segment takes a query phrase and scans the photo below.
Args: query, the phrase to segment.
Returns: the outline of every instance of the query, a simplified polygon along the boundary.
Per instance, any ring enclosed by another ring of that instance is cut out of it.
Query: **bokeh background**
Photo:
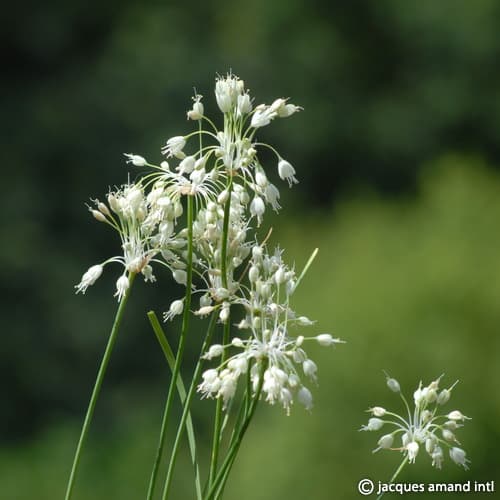
[[[261,408],[243,446],[227,490],[227,499],[355,499],[358,479],[387,480],[401,460],[397,453],[371,454],[378,435],[356,432],[366,419],[365,409],[376,404],[399,409],[399,401],[386,389],[382,370],[387,369],[410,395],[420,379],[427,383],[443,373],[446,385],[460,379],[449,406],[473,417],[459,435],[473,463],[467,473],[447,460],[442,471],[433,470],[426,455],[404,471],[401,480],[418,482],[499,480],[500,362],[500,66],[499,3],[495,0],[420,2],[381,1],[209,0],[202,2],[71,1],[11,3],[0,34],[2,59],[0,136],[4,176],[1,217],[0,273],[2,286],[0,453],[0,499],[62,499],[82,419],[116,305],[112,295],[116,274],[109,272],[84,296],[75,296],[73,287],[87,267],[118,251],[116,236],[90,218],[84,203],[128,179],[122,152],[135,152],[158,160],[164,139],[190,130],[185,117],[194,88],[205,97],[206,113],[214,113],[213,78],[231,69],[244,79],[259,103],[286,96],[306,110],[262,130],[260,137],[273,144],[295,165],[301,181],[292,191],[282,187],[284,211],[265,223],[274,227],[273,240],[286,249],[286,258],[300,266],[316,246],[321,251],[296,297],[295,308],[318,321],[314,329],[341,337],[348,343],[333,350],[311,347],[311,355],[319,364],[319,385],[314,391],[316,406],[311,415],[297,407],[288,418],[280,408]],[[151,307],[162,312],[179,291],[160,278],[161,286],[137,286],[99,403],[77,484],[75,499],[139,499],[145,494],[169,373],[144,316]],[[193,498],[188,457],[183,455],[175,499]],[[202,445],[209,440],[210,401],[196,404],[195,415]]]

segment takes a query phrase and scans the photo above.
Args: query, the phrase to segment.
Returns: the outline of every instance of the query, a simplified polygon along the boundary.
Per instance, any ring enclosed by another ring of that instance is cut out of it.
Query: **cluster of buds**
[[[225,349],[236,349],[240,351],[221,363],[218,367],[206,370],[203,375],[203,381],[197,389],[205,396],[222,398],[226,407],[235,394],[239,377],[250,371],[250,379],[254,393],[261,384],[268,403],[273,404],[277,402],[289,413],[295,398],[308,409],[312,409],[313,403],[311,391],[300,381],[302,372],[311,382],[316,382],[317,366],[307,355],[303,348],[304,340],[314,340],[324,347],[342,342],[328,334],[321,334],[314,337],[305,337],[301,335],[293,338],[288,334],[292,326],[304,327],[312,325],[312,321],[303,316],[298,317],[290,307],[289,303],[297,282],[295,272],[287,267],[282,260],[282,252],[278,249],[270,256],[261,245],[255,245],[252,250],[248,273],[249,286],[244,297],[235,299],[235,303],[243,306],[246,313],[238,325],[239,330],[249,331],[248,339],[234,338],[230,345],[212,345],[205,355],[206,360],[220,357]]]
[[[100,264],[92,266],[82,277],[80,283],[76,286],[77,292],[85,293],[88,287],[93,284],[101,275],[106,264],[113,262],[117,262],[124,266],[124,274],[119,277],[116,284],[116,295],[120,301],[129,287],[128,273],[142,273],[146,280],[154,281],[154,277],[150,263],[159,250],[153,241],[147,220],[150,216],[150,207],[144,195],[144,190],[140,184],[126,184],[116,191],[108,193],[107,204],[95,199],[95,208],[89,207],[90,211],[96,220],[108,224],[119,233],[121,239],[123,255],[112,257]]]
[[[378,446],[374,452],[384,449],[396,450],[404,453],[410,463],[414,463],[419,451],[423,447],[432,460],[432,465],[440,470],[444,459],[444,449],[448,449],[451,460],[467,469],[469,461],[464,450],[456,445],[460,445],[455,435],[454,431],[463,426],[464,422],[470,419],[457,409],[442,415],[438,410],[449,401],[451,393],[457,382],[448,388],[440,389],[439,386],[441,377],[431,382],[428,386],[424,386],[420,383],[413,396],[415,410],[411,411],[406,399],[401,392],[400,384],[393,378],[387,376],[387,385],[391,391],[399,394],[402,399],[407,411],[407,417],[392,412],[378,406],[369,409],[368,412],[372,415],[367,424],[359,430],[366,431],[378,431],[384,427],[389,426],[394,427],[393,431],[382,436],[378,441]],[[400,440],[401,446],[394,446],[396,439]]]

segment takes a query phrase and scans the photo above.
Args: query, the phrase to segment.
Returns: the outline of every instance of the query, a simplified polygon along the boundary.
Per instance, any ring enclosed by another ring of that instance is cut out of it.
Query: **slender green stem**
[[[118,308],[110,334],[106,348],[101,362],[85,417],[77,447],[66,491],[65,500],[69,500],[72,495],[74,484],[83,446],[87,436],[89,427],[92,419],[99,394],[109,361],[116,339],[126,306],[136,274],[131,272],[129,275],[129,286],[122,299],[119,304]]]
[[[147,494],[147,500],[151,500],[153,496],[165,442],[167,428],[172,406],[175,389],[182,361],[189,326],[192,286],[193,235],[193,196],[187,196],[187,226],[188,232],[187,265],[186,292],[185,295],[182,328],[178,347],[175,359],[175,363],[163,414],[156,456],[154,462]]]
[[[202,500],[201,480],[197,456],[197,450],[193,424],[191,414],[188,410],[186,425],[190,451],[195,477],[195,487],[198,500]],[[172,350],[162,327],[154,311],[147,312],[148,317],[154,332],[163,351],[168,364],[171,370],[173,371],[175,364],[175,356]],[[184,383],[180,374],[179,374],[177,382],[177,392],[178,392],[181,404],[184,405],[186,398],[186,391]]]
[[[230,447],[224,461],[211,485],[205,498],[205,500],[211,500],[219,497],[220,491],[224,485],[224,481],[227,480],[228,475],[244,436],[253,417],[260,397],[264,380],[264,373],[267,367],[267,360],[264,360],[259,375],[259,382],[255,393],[247,414],[232,445]]]
[[[214,428],[211,457],[208,484],[210,484],[215,476],[217,469],[218,458],[221,439],[222,423],[222,416],[223,400],[219,398],[216,404],[214,423]],[[224,288],[228,289],[227,257],[228,237],[230,213],[232,186],[232,180],[230,177],[228,187],[228,198],[225,203],[224,212],[222,241],[221,256],[221,265],[222,283]],[[222,344],[227,345],[229,341],[230,331],[230,318],[227,319],[224,325],[223,338]],[[221,361],[223,364],[227,355],[224,349]]]
[[[202,355],[207,351],[210,345],[215,328],[217,316],[217,314],[213,312],[201,350],[199,358],[195,368],[189,389],[184,403],[183,410],[172,450],[162,497],[163,500],[167,500],[172,478],[180,443],[186,422],[186,420],[189,415],[191,402],[196,389],[196,386],[200,376],[203,363]]]
[[[408,462],[408,458],[406,455],[405,457],[391,478],[388,484],[392,484],[396,479],[404,467]],[[377,498],[377,500],[381,499],[385,493],[385,491],[384,490]]]
[[[229,449],[232,446],[241,429],[243,420],[246,418],[250,409],[250,405],[252,401],[251,379],[250,372],[251,374],[250,365],[247,374],[247,387],[241,403],[240,409],[236,420],[234,426],[229,445]],[[221,480],[221,484],[217,492],[216,498],[222,498],[223,492],[231,469],[236,458],[236,454],[234,454]]]

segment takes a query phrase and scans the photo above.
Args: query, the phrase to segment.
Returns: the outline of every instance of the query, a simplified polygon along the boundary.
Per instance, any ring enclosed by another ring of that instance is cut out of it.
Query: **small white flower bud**
[[[110,193],[107,197],[108,203],[111,209],[117,214],[121,213],[121,209],[120,204],[114,194]]]
[[[214,306],[204,306],[199,308],[199,310],[194,312],[195,315],[197,316],[201,316],[201,317],[209,315],[215,308]]]
[[[378,451],[378,449],[387,449],[391,448],[392,444],[393,444],[394,438],[393,434],[388,434],[384,435],[379,439],[377,445],[378,443],[379,448],[373,451]]]
[[[425,423],[429,421],[432,416],[432,414],[429,410],[425,409],[421,414],[421,421]]]
[[[443,455],[443,451],[441,447],[436,445],[431,455],[432,459],[432,466],[436,467],[437,469],[441,469],[442,463],[444,457]]]
[[[232,106],[232,102],[231,89],[230,85],[226,79],[221,79],[216,82],[215,90],[216,100],[219,108],[224,114],[230,111]]]
[[[92,209],[91,212],[94,218],[99,221],[102,222],[106,222],[107,220],[103,213],[97,210]]]
[[[162,149],[163,154],[165,154],[169,157],[174,156],[182,160],[185,156],[183,150],[186,144],[186,139],[182,136],[176,136],[167,140],[166,147],[165,145]]]
[[[218,203],[222,205],[225,204],[229,197],[229,191],[226,189],[219,194],[217,199]]]
[[[296,374],[293,373],[288,376],[288,384],[292,389],[297,387],[300,383],[300,379],[299,378]]]
[[[177,170],[182,174],[187,173],[185,174],[189,174],[193,172],[195,165],[196,160],[194,156],[188,156],[183,159],[182,160],[179,165],[176,169]]]
[[[414,396],[414,402],[418,407],[425,398],[425,394],[423,390],[419,387],[414,393],[413,398]]]
[[[429,386],[428,390],[426,394],[426,400],[428,403],[432,403],[436,401],[438,396],[437,391],[433,388]]]
[[[323,346],[330,346],[336,343],[336,339],[335,339],[329,334],[321,334],[316,336],[316,339],[319,344]]]
[[[203,117],[204,113],[204,107],[202,103],[200,101],[202,97],[201,95],[197,95],[193,98],[194,100],[193,106],[192,108],[187,114],[188,119],[195,120],[199,120]]]
[[[365,431],[376,431],[380,430],[383,426],[385,422],[383,420],[373,417],[375,418],[370,418],[367,425],[362,427],[360,430]]]
[[[271,105],[270,108],[273,112],[277,112],[281,106],[285,105],[286,103],[286,99],[281,98],[277,98]]]
[[[395,379],[388,376],[386,382],[389,389],[394,392],[400,392],[400,386],[399,382]]]
[[[252,256],[254,260],[259,260],[261,259],[263,254],[263,250],[261,246],[257,245],[256,245],[252,247]]]
[[[131,163],[135,166],[139,166],[139,167],[147,165],[147,161],[141,156],[129,153],[130,154],[124,154],[124,155],[127,159],[127,163]]]
[[[302,107],[294,105],[295,104],[284,104],[277,109],[278,116],[281,118],[285,118],[290,116],[296,112],[303,109]]]
[[[215,344],[211,346],[210,347],[208,351],[203,357],[205,359],[210,360],[216,357],[217,357],[221,356],[224,350],[223,346],[219,344]]]
[[[258,106],[255,110],[251,120],[251,127],[258,128],[268,125],[271,121],[277,114],[277,113],[269,108],[263,107]]]
[[[374,407],[367,410],[373,415],[376,417],[383,417],[386,413],[386,409],[382,407]]]
[[[202,375],[203,380],[206,382],[210,383],[215,381],[218,377],[218,373],[216,369],[208,369],[210,370],[206,370]]]
[[[311,410],[313,406],[313,400],[311,392],[305,387],[303,385],[299,390],[297,394],[298,401],[307,409],[305,410]]]
[[[259,278],[259,268],[256,266],[251,266],[248,274],[250,282],[255,283]]]
[[[107,206],[103,203],[102,202],[98,202],[97,207],[100,212],[106,216],[110,216],[111,215],[109,210]]]
[[[417,442],[413,441],[412,441],[406,445],[406,450],[408,454],[408,459],[410,463],[414,463],[419,450],[419,446]]]
[[[168,171],[170,170],[170,167],[167,161],[166,162],[165,160],[160,163],[160,166],[163,170]]]
[[[470,420],[470,417],[467,417],[464,415],[458,410],[454,410],[447,415],[447,418],[451,420],[458,421]]]
[[[284,268],[281,265],[277,270],[274,275],[274,280],[278,285],[282,284],[286,281],[285,272]]]
[[[449,390],[447,389],[443,389],[439,394],[437,399],[437,403],[440,405],[442,405],[446,404],[449,400],[451,395]]]
[[[241,330],[242,329],[246,329],[250,328],[250,325],[247,319],[243,319],[237,324],[237,328]]]
[[[310,378],[314,379],[316,378],[317,368],[316,364],[311,360],[310,359],[306,359],[303,363],[303,370],[306,376],[310,377]]]
[[[449,450],[450,457],[456,464],[461,465],[467,470],[468,469],[468,465],[466,464],[470,461],[466,458],[466,453],[463,449],[456,447],[454,447]]]
[[[264,214],[265,210],[265,206],[264,202],[260,196],[255,196],[250,205],[250,212],[253,216],[257,216],[259,219]]]
[[[238,113],[241,115],[250,113],[252,109],[252,106],[249,94],[245,93],[238,96],[237,103],[238,109]]]
[[[442,435],[445,440],[450,441],[455,441],[456,443],[456,438],[454,434],[451,430],[447,429],[443,429],[442,431]]]
[[[222,307],[220,312],[219,319],[224,323],[228,320],[230,313],[230,307],[229,303],[225,302]]]
[[[432,455],[433,452],[436,446],[436,441],[434,437],[434,436],[427,438],[425,442],[425,448],[428,454]]]
[[[281,159],[278,164],[278,173],[280,178],[287,181],[290,187],[295,183],[299,183],[295,176],[296,171],[293,167],[287,160]]]
[[[180,284],[182,285],[186,285],[187,281],[187,272],[181,269],[176,269],[172,274],[175,281]]]
[[[169,308],[169,312],[165,314],[165,320],[170,319],[172,319],[174,316],[182,314],[184,306],[184,304],[183,300],[179,299],[180,300],[176,300],[171,303]]]
[[[304,336],[301,335],[297,337],[296,342],[297,347],[299,347],[303,344],[304,340]]]
[[[127,291],[129,287],[129,280],[127,276],[123,275],[118,278],[118,279],[116,283],[116,291],[114,295],[116,298],[117,296],[118,301],[122,301],[121,300]]]
[[[459,424],[458,425],[456,421],[452,420],[449,420],[445,422],[444,427],[449,429],[451,430],[455,430],[463,426]]]
[[[244,344],[242,340],[238,337],[234,337],[231,342],[231,344],[235,347],[241,348],[244,347]]]
[[[79,284],[74,287],[77,289],[76,293],[80,292],[84,294],[89,286],[93,285],[101,275],[103,271],[103,266],[99,264],[100,265],[95,265],[90,267],[83,275]]]
[[[203,294],[200,298],[199,303],[200,301],[200,307],[210,306],[211,304],[211,299],[209,295],[207,294]]]
[[[265,171],[258,169],[255,175],[255,181],[258,187],[264,188],[268,183],[268,180],[264,172]]]

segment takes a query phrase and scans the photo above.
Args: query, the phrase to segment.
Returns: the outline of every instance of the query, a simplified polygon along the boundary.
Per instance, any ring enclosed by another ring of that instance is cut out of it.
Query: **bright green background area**
[[[401,460],[397,452],[370,453],[381,433],[358,433],[358,429],[368,419],[365,409],[376,404],[402,412],[400,400],[386,388],[382,368],[400,381],[403,390],[410,398],[420,379],[427,383],[442,374],[445,386],[460,380],[445,410],[459,409],[472,418],[457,434],[472,461],[470,471],[465,471],[446,458],[442,471],[432,470],[428,456],[421,451],[416,464],[403,470],[402,481],[433,482],[500,479],[498,455],[500,404],[499,326],[500,322],[500,178],[474,158],[449,155],[423,169],[418,197],[387,202],[370,193],[346,195],[335,209],[287,211],[275,218],[273,239],[286,249],[285,257],[301,266],[315,246],[321,248],[317,259],[296,294],[294,307],[318,322],[309,332],[330,332],[348,342],[333,349],[310,344],[308,351],[319,367],[319,386],[313,389],[316,408],[309,414],[297,405],[288,418],[280,407],[270,408],[262,404],[246,438],[227,489],[227,499],[344,499],[359,498],[355,490],[358,479],[387,480]],[[99,411],[86,449],[74,499],[142,499],[150,469],[164,393],[156,386],[146,389],[132,381],[123,380],[117,390],[104,391]],[[80,418],[45,430],[29,444],[4,447],[0,453],[0,498],[50,500],[61,498],[79,428]],[[179,464],[175,499],[192,498],[190,467],[186,454]],[[203,401],[196,405],[195,418],[202,429],[201,448],[209,439],[203,419],[212,411],[213,402]],[[146,328],[126,335],[151,335]],[[414,498],[437,498],[421,493]]]

